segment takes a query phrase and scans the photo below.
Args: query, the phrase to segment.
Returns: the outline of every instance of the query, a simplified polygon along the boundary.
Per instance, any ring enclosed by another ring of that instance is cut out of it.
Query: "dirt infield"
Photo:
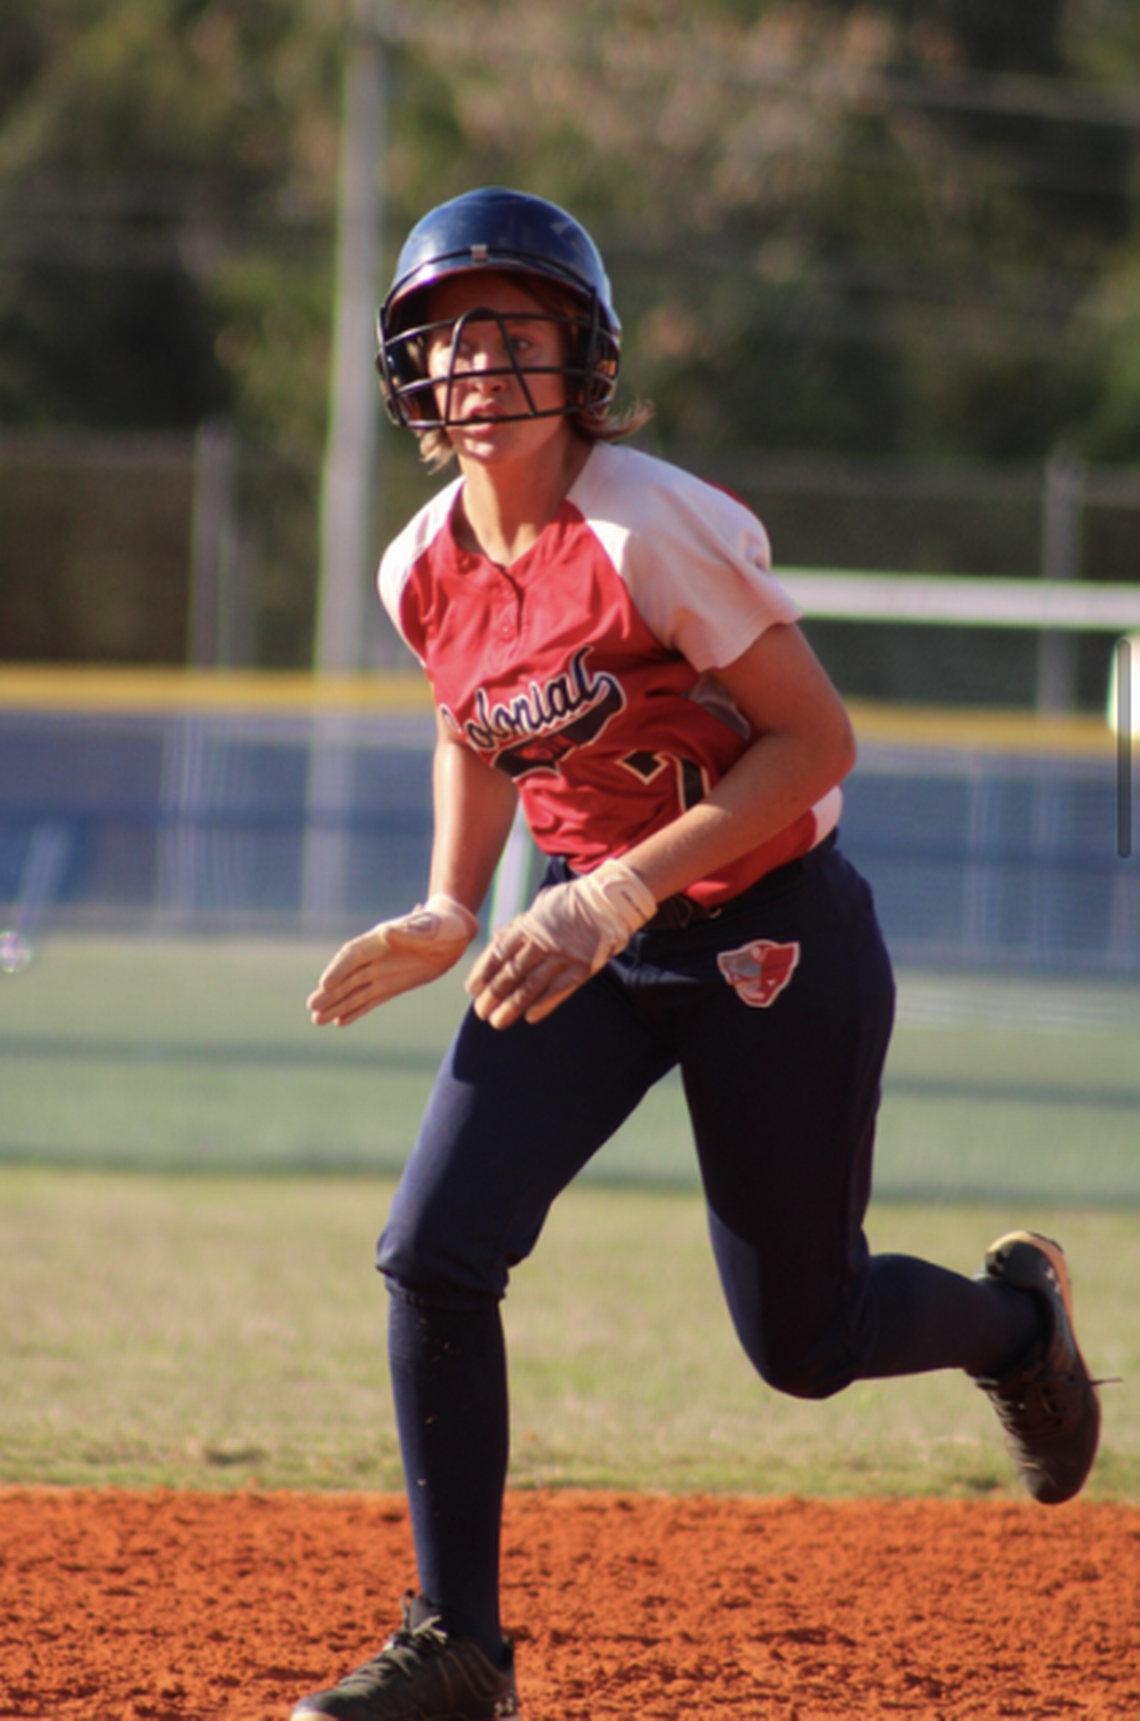
[[[1140,1510],[1079,1504],[1049,1513],[1027,1504],[760,1501],[705,1497],[632,1497],[569,1492],[512,1495],[505,1532],[505,1619],[517,1642],[525,1721],[644,1717],[673,1721],[699,1713],[808,1720],[904,1715],[971,1718],[1140,1715]],[[79,1721],[283,1721],[295,1700],[370,1654],[395,1620],[400,1594],[414,1579],[403,1503],[390,1497],[15,1490],[0,1493],[0,1716]]]

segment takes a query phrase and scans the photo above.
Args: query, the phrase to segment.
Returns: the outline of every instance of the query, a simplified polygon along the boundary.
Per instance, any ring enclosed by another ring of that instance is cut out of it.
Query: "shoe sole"
[[[1016,1271],[1012,1277],[1003,1270],[1005,1259],[1016,1245],[1025,1244],[1045,1257],[1056,1280],[1077,1362],[1084,1375],[1096,1412],[1096,1434],[1088,1468],[1078,1487],[1060,1494],[1038,1494],[1030,1487],[1035,1499],[1042,1505],[1063,1504],[1078,1493],[1091,1470],[1099,1440],[1101,1413],[1099,1396],[1079,1347],[1074,1326],[1072,1291],[1065,1254],[1058,1243],[1042,1234],[1026,1230],[1018,1230],[1006,1234],[994,1242],[986,1252],[985,1272],[988,1277],[1023,1290],[1034,1292],[1038,1289],[1032,1282],[1021,1280]],[[1023,1475],[1022,1479],[1029,1488],[1028,1479]]]
[[[1016,1278],[1010,1279],[1005,1272],[992,1270],[1011,1250],[1014,1245],[1025,1243],[1045,1256],[1057,1278],[1059,1291],[1071,1331],[1073,1327],[1073,1310],[1071,1284],[1064,1252],[1059,1244],[1044,1235],[1026,1230],[1017,1230],[1000,1237],[986,1253],[985,1268],[988,1276],[1021,1289],[1033,1289],[1030,1285],[1020,1284]]]

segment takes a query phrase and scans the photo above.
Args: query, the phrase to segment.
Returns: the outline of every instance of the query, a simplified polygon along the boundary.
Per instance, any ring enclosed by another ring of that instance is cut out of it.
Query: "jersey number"
[[[708,792],[709,784],[703,768],[695,762],[672,754],[638,751],[625,756],[621,761],[622,765],[646,783],[653,781],[663,771],[671,767],[674,773],[681,812],[686,811],[700,803]]]

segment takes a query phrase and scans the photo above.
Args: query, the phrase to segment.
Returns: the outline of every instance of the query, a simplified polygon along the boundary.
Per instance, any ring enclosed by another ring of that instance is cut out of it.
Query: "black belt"
[[[678,930],[719,919],[723,914],[762,900],[809,871],[834,849],[838,833],[833,830],[806,854],[771,870],[735,896],[719,904],[704,906],[681,891],[665,899],[658,906],[656,913],[641,927],[643,932]]]

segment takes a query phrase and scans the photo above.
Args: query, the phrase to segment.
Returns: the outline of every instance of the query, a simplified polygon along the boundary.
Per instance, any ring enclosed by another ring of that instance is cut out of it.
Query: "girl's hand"
[[[465,982],[477,1015],[498,1030],[510,1026],[523,1016],[532,1024],[541,1021],[624,946],[657,909],[653,894],[637,873],[620,861],[610,860],[588,875],[542,891],[530,909],[497,933]]]
[[[477,917],[452,897],[438,893],[410,913],[377,926],[347,943],[328,965],[307,1002],[314,1024],[347,1026],[377,1006],[402,993],[438,978],[458,961],[478,931]]]

